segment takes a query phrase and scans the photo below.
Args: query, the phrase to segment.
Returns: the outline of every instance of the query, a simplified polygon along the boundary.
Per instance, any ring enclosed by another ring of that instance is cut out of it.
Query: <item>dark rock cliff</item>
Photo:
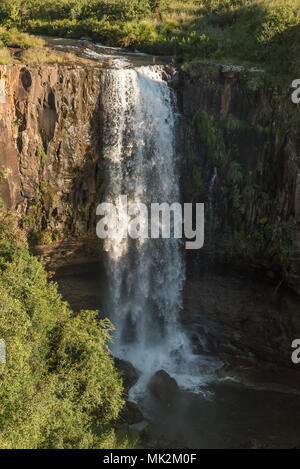
[[[215,260],[242,267],[248,266],[255,270],[260,269],[272,278],[285,279],[300,291],[297,277],[299,273],[300,231],[300,134],[298,126],[300,111],[291,101],[289,82],[284,92],[278,87],[270,84],[262,71],[246,71],[234,67],[194,65],[187,73],[181,72],[176,88],[180,110],[182,114],[180,129],[181,151],[183,155],[182,184],[183,197],[185,201],[206,202],[206,252]],[[198,257],[192,254],[195,269],[203,250]]]

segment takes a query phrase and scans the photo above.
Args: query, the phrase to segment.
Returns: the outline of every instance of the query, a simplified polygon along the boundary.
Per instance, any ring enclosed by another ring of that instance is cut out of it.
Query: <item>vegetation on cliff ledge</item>
[[[208,113],[201,108],[194,115],[193,122],[196,138],[202,152],[200,158],[195,156],[198,148],[195,142],[191,142],[189,154],[194,156],[189,158],[189,164],[200,194],[205,199],[205,181],[201,174],[212,174],[217,169],[217,186],[215,194],[215,207],[213,224],[210,228],[216,238],[222,233],[222,242],[218,245],[217,257],[220,262],[239,267],[246,267],[264,272],[273,279],[290,284],[299,281],[298,252],[296,240],[299,227],[295,214],[293,205],[295,185],[295,176],[299,170],[297,164],[280,180],[279,169],[283,159],[282,144],[289,134],[296,135],[299,118],[297,108],[290,107],[284,98],[278,96],[273,114],[268,116],[268,127],[250,125],[251,119],[242,121],[230,113],[221,119],[219,113]],[[263,135],[264,146],[253,160],[253,151],[258,151],[255,146],[251,153],[251,162],[256,164],[249,167],[245,146],[250,144]],[[278,195],[278,188],[281,184],[285,186],[284,193],[288,201],[281,205]],[[293,153],[297,155],[297,150],[291,146],[289,158],[291,162]]]
[[[134,48],[140,48],[152,54],[174,55],[184,60],[207,59],[260,64],[275,73],[294,73],[299,70],[300,42],[300,15],[299,0],[62,0],[55,2],[48,0],[2,0],[0,6],[0,24],[9,30],[14,28],[31,33],[79,38],[85,35],[108,45],[116,45]],[[25,36],[18,36],[15,29],[14,34],[17,39],[15,45],[24,45]],[[0,41],[7,45],[13,43],[2,38],[0,32]]]
[[[27,249],[24,233],[17,227],[12,215],[1,207],[0,212],[0,338],[6,342],[7,359],[5,364],[0,363],[0,449],[13,448],[106,448],[123,447],[129,444],[125,441],[119,442],[112,428],[123,406],[122,391],[122,383],[114,366],[108,347],[112,326],[108,320],[98,321],[96,311],[82,311],[77,314],[71,311],[67,303],[63,302],[54,283],[48,281],[47,275],[39,261],[30,255]]]

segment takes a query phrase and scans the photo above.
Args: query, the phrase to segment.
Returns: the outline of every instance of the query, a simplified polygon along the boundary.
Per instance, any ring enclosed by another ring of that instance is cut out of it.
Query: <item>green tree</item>
[[[55,283],[49,281],[46,273],[40,262],[29,254],[23,234],[17,227],[11,216],[1,208],[0,216],[0,338],[5,340],[7,352],[7,364],[0,364],[0,448],[91,448],[114,447],[119,445],[113,427],[123,405],[122,392],[122,382],[114,366],[109,347],[112,324],[107,320],[97,321],[97,311],[83,311],[77,314],[71,311],[67,303],[62,301]]]

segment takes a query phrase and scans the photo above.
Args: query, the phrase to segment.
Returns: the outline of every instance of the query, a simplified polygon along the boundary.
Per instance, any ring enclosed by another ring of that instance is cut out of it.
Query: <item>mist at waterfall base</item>
[[[179,315],[182,309],[182,291],[185,278],[185,268],[183,247],[178,239],[133,239],[118,237],[116,233],[113,238],[107,238],[104,243],[109,288],[108,297],[108,307],[112,314],[112,321],[116,329],[112,351],[114,355],[133,364],[142,374],[137,384],[130,390],[132,399],[144,392],[148,381],[156,371],[163,369],[175,378],[180,387],[199,392],[211,377],[209,371],[213,365],[212,359],[194,355],[189,340],[180,323]],[[169,203],[180,202],[180,196],[175,145],[176,115],[176,104],[174,96],[163,76],[163,68],[158,66],[111,70],[104,76],[104,154],[108,183],[104,201],[117,205],[120,194],[127,194],[128,202],[147,204],[164,202]]]

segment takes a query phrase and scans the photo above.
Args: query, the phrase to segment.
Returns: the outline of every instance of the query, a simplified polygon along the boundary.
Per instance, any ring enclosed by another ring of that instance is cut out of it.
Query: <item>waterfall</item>
[[[209,214],[210,222],[213,223],[214,219],[214,208],[213,204],[214,192],[214,188],[216,183],[217,175],[217,169],[215,166],[214,169],[212,177],[209,185],[208,198],[208,202]]]
[[[208,236],[207,236],[209,244],[211,250],[210,254],[210,258],[213,264],[215,258],[215,254],[214,231],[214,200],[215,188],[217,180],[217,168],[215,167],[210,181],[208,193]]]
[[[112,313],[112,320],[116,328],[114,339],[113,353],[120,358],[130,361],[134,366],[143,372],[144,382],[157,370],[164,369],[177,379],[178,383],[184,385],[193,381],[195,374],[195,357],[192,353],[190,343],[179,322],[179,314],[182,308],[182,291],[185,278],[185,268],[183,248],[179,239],[126,239],[114,237],[114,239],[106,239],[104,245],[107,257],[106,264],[109,286],[109,308]],[[103,109],[104,113],[103,132],[103,143],[108,185],[104,200],[116,204],[121,194],[128,196],[128,202],[142,202],[148,206],[152,203],[167,203],[180,202],[180,196],[175,147],[175,98],[166,81],[163,80],[163,68],[158,66],[130,69],[109,70],[104,78]]]

